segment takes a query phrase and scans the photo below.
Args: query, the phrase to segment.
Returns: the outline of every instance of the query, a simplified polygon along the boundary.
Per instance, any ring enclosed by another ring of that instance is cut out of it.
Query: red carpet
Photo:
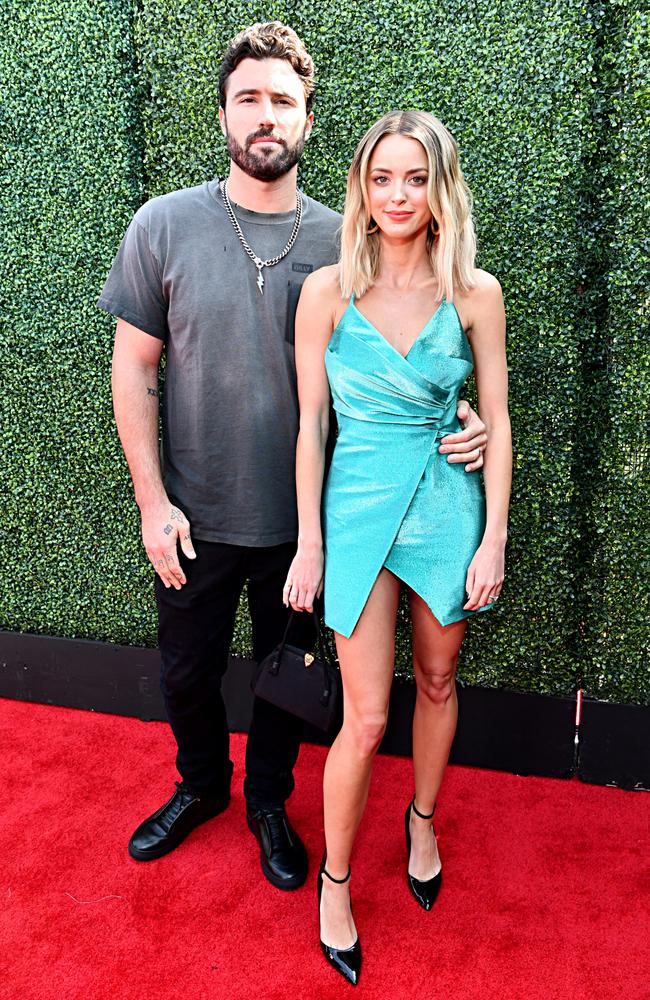
[[[641,793],[455,767],[448,771],[439,804],[437,823],[446,880],[432,913],[420,912],[405,887],[402,815],[411,790],[409,761],[397,757],[377,759],[370,801],[353,860],[354,905],[364,949],[362,981],[356,992],[327,967],[318,948],[314,878],[295,893],[280,893],[262,879],[254,840],[245,827],[242,791],[244,737],[233,736],[234,796],[230,811],[195,831],[176,853],[145,865],[129,859],[125,846],[134,826],[173,791],[173,740],[166,725],[71,710],[0,700],[0,730],[5,759],[0,838],[2,915],[0,919],[0,997],[7,1000],[321,1000],[354,995],[363,998],[433,997],[445,1000],[647,1000],[650,996],[648,829],[650,798]],[[289,812],[306,841],[314,868],[322,850],[321,778],[324,750],[306,745],[302,751]]]

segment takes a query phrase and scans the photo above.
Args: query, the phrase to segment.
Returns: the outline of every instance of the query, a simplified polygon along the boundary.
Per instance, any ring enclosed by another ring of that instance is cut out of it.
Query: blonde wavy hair
[[[341,234],[341,254],[339,268],[339,279],[343,297],[362,296],[373,284],[379,272],[381,241],[371,216],[367,188],[368,164],[379,141],[386,136],[395,134],[417,139],[425,150],[428,162],[428,202],[436,228],[429,226],[427,246],[437,284],[438,298],[453,301],[454,289],[466,290],[472,287],[476,242],[472,213],[472,197],[460,167],[457,145],[452,135],[436,117],[425,111],[391,111],[369,128],[357,146],[348,174],[346,199]]]

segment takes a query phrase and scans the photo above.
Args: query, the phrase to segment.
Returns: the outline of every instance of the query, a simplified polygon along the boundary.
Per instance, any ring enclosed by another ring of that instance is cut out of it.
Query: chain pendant
[[[302,214],[302,197],[297,191],[296,213],[292,232],[288,242],[279,255],[264,261],[256,255],[246,240],[231,205],[227,189],[227,181],[224,181],[221,190],[223,201],[227,214],[241,244],[246,253],[254,264],[258,272],[256,282],[260,292],[262,295],[265,281],[262,271],[264,267],[270,267],[275,265],[285,258],[292,248],[296,240],[300,226]]]

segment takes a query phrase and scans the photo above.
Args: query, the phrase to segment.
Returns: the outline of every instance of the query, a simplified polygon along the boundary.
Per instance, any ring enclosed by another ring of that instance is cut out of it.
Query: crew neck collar
[[[238,219],[260,225],[268,225],[292,223],[296,215],[295,208],[287,212],[261,213],[245,208],[240,205],[231,198],[231,203]],[[207,188],[208,192],[217,205],[225,212],[225,207],[219,185],[224,178],[218,176],[212,180],[207,182]],[[298,187],[298,191],[302,198],[303,212],[303,218],[307,209],[307,198]]]

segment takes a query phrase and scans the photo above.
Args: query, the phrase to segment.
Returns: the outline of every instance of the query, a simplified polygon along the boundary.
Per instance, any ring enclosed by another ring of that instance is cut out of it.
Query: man
[[[162,688],[169,720],[178,745],[177,766],[182,778],[169,800],[135,829],[128,850],[137,861],[157,858],[175,848],[192,829],[228,807],[232,771],[226,717],[221,691],[240,593],[247,582],[255,659],[261,659],[278,644],[287,620],[281,592],[295,549],[297,530],[294,469],[298,414],[293,353],[293,317],[304,275],[337,259],[336,236],[341,217],[297,190],[297,164],[312,127],[313,63],[296,33],[278,22],[253,26],[235,37],[226,51],[220,74],[220,119],[231,159],[227,181],[215,180],[151,200],[136,213],[123,240],[98,304],[118,318],[113,363],[114,410],[141,514],[143,543],[156,572]],[[293,889],[305,882],[307,854],[285,813],[301,736],[300,720],[255,698],[246,754],[247,823],[259,842],[263,873],[278,889]],[[451,445],[452,458],[478,469],[486,437],[482,423],[471,413],[472,421]],[[158,368],[163,348],[166,352],[162,469],[158,449]],[[292,641],[309,647],[313,628],[307,616],[298,622]]]

